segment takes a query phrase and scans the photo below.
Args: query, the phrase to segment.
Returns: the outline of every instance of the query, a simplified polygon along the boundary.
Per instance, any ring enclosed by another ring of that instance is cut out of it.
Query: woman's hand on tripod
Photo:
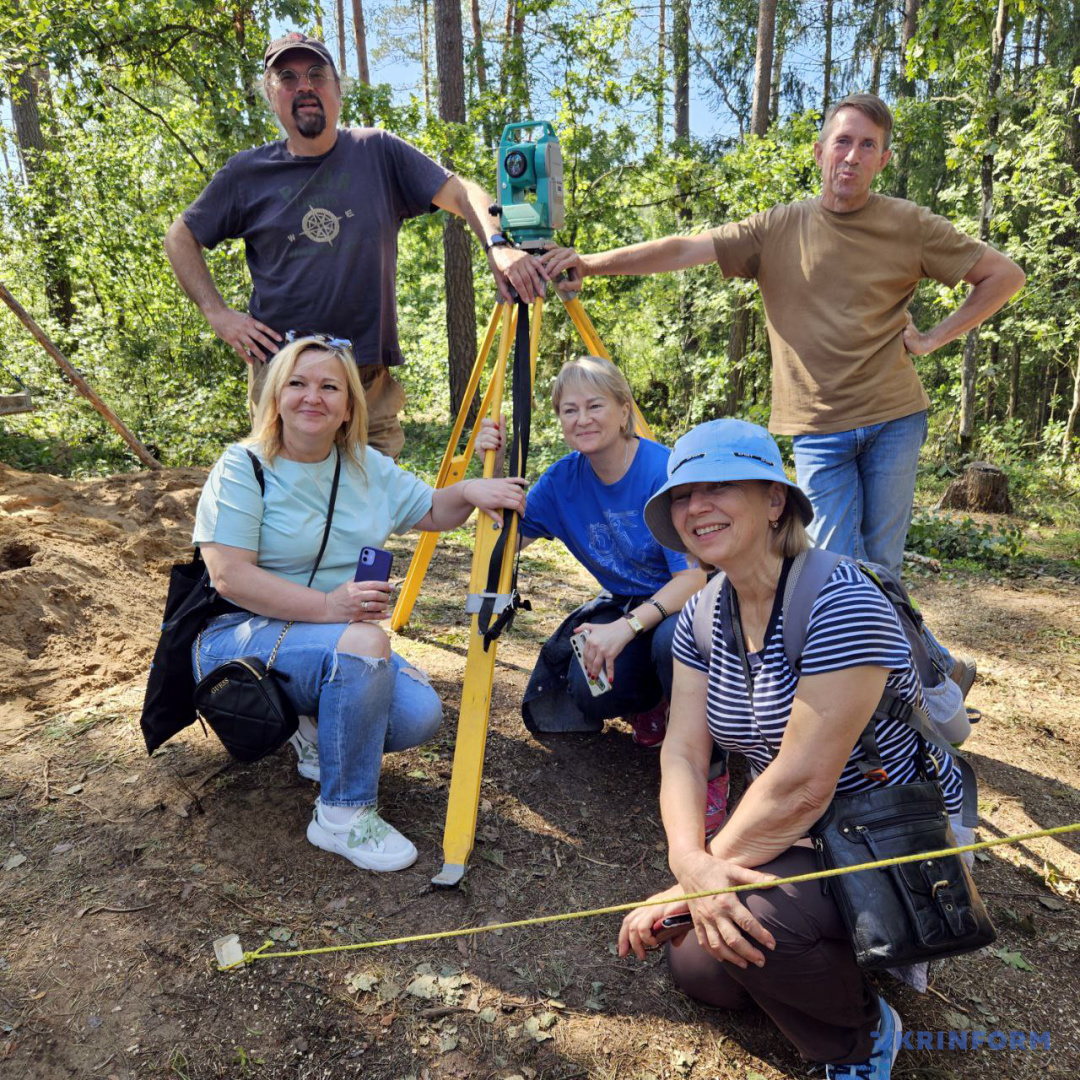
[[[513,478],[471,479],[460,483],[461,494],[465,501],[488,515],[497,525],[501,525],[503,520],[502,509],[510,509],[523,516],[525,511],[527,481],[520,477]]]
[[[495,465],[495,475],[503,473],[504,449],[506,423],[505,416],[501,416],[496,422],[486,417],[481,420],[475,443],[474,453],[482,465],[488,450],[496,451]]]

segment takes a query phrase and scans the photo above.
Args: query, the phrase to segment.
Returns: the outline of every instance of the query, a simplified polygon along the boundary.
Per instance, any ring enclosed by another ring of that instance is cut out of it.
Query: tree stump
[[[992,463],[977,461],[969,464],[962,475],[951,483],[938,504],[938,508],[1008,514],[1012,512],[1011,502],[1009,497],[1007,475],[1002,469]]]

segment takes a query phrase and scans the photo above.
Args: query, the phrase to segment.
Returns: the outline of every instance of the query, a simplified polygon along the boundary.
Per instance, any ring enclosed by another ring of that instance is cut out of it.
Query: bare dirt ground
[[[521,616],[499,647],[477,846],[463,886],[434,890],[467,635],[461,609],[470,561],[467,543],[444,538],[411,628],[395,642],[400,652],[431,671],[448,716],[437,742],[384,762],[382,809],[420,847],[420,862],[402,873],[372,876],[310,846],[303,837],[316,787],[298,778],[289,749],[252,767],[237,766],[195,725],[147,760],[136,721],[171,562],[184,557],[202,471],[184,470],[75,482],[0,468],[0,1077],[23,1078],[438,1078],[761,1080],[807,1075],[807,1068],[761,1014],[725,1014],[699,1007],[673,990],[661,960],[620,962],[613,954],[618,918],[606,917],[428,944],[257,963],[225,974],[215,970],[212,941],[234,931],[248,950],[271,938],[280,949],[310,948],[455,928],[635,900],[669,883],[657,806],[657,756],[637,750],[620,722],[597,737],[542,745],[523,730],[517,705],[539,643],[589,591],[588,580],[549,544],[523,558],[522,584],[537,609]],[[970,699],[986,716],[966,747],[981,779],[982,834],[996,837],[1080,820],[1080,587],[1068,574],[1013,578],[920,576],[912,587],[942,639],[977,658],[981,675]],[[930,995],[882,981],[909,1030],[1049,1031],[1050,1049],[909,1050],[897,1062],[895,1077],[928,1079],[1080,1076],[1080,839],[1074,836],[994,849],[977,864],[980,884],[1001,934],[995,949],[946,962],[933,971]],[[410,548],[398,544],[400,571]]]

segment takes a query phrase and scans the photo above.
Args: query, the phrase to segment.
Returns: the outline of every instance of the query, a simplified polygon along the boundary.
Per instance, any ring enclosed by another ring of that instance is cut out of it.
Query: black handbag
[[[284,627],[266,664],[254,655],[225,662],[203,676],[199,656],[201,632],[196,639],[195,654],[198,679],[193,696],[195,709],[206,721],[232,756],[242,762],[253,762],[279,749],[298,729],[297,711],[281,686],[281,681],[288,681],[287,675],[272,668],[278,649],[292,624],[291,620]]]
[[[195,684],[191,663],[191,648],[205,623],[220,614],[242,610],[219,595],[213,587],[200,551],[197,547],[190,562],[175,564],[172,568],[162,624],[149,675],[140,722],[148,754],[196,720],[193,696]],[[265,481],[261,463],[249,449],[248,453],[261,491],[265,492]]]
[[[897,967],[974,951],[992,943],[997,936],[968,868],[960,855],[947,855],[837,876],[821,883],[826,891],[832,890],[851,939],[859,967],[869,970]],[[932,779],[835,797],[826,812],[810,831],[822,869],[832,869],[901,856],[938,851],[957,846],[938,784]],[[920,738],[920,753],[926,750]]]

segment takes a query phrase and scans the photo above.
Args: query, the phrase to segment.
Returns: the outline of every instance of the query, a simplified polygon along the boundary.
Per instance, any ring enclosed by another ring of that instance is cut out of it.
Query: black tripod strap
[[[525,476],[531,428],[532,394],[532,376],[530,350],[529,305],[519,300],[512,374],[512,420],[513,432],[510,444],[509,476]],[[529,602],[521,600],[517,590],[519,553],[515,553],[510,589],[510,601],[492,622],[505,549],[515,511],[505,509],[503,513],[503,526],[492,552],[489,564],[485,595],[478,616],[478,628],[485,638],[485,650],[512,623],[516,610],[520,607],[530,608]]]

